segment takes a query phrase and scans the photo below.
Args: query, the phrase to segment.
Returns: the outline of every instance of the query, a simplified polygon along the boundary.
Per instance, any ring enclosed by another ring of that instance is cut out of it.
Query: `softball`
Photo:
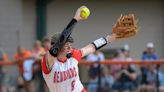
[[[85,7],[81,9],[81,11],[80,15],[83,19],[87,19],[88,18],[90,14],[90,10],[86,7]]]

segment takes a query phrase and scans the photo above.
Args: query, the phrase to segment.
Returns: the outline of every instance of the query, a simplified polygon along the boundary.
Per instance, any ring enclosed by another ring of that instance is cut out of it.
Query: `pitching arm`
[[[83,20],[85,19],[81,18],[80,14],[81,10],[81,8],[83,8],[86,6],[80,6],[82,7],[78,8],[76,12],[74,17],[73,18],[66,27],[61,34],[61,36],[58,42],[54,44],[56,44],[57,45],[53,45],[49,51],[48,53],[47,51],[47,55],[44,56],[42,62],[42,69],[44,73],[45,71],[45,74],[48,74],[50,72],[54,62],[53,62],[56,58],[58,54],[62,48],[65,43],[67,39],[71,34],[73,30],[73,28],[78,21]]]
[[[54,43],[54,45],[50,48],[49,52],[52,56],[57,57],[59,53],[63,47],[67,40],[70,36],[76,23],[81,20],[85,20],[80,16],[80,14],[82,10],[82,8],[86,7],[84,6],[80,6],[82,7],[78,8],[76,12],[74,17],[67,26],[62,32],[60,37],[56,43]]]

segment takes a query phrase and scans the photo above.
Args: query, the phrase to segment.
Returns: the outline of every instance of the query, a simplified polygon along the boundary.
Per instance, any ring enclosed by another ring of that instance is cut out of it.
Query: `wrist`
[[[95,47],[96,51],[97,50],[103,47],[108,44],[107,39],[104,37],[102,37],[98,39],[92,42],[92,43]]]
[[[78,22],[80,19],[79,20],[76,16],[72,18],[74,19]]]
[[[111,36],[109,35],[106,36],[107,43],[111,43],[110,38],[111,40]]]
[[[114,41],[115,39],[115,34],[110,34],[112,35],[107,35],[106,38],[107,42],[110,43]]]

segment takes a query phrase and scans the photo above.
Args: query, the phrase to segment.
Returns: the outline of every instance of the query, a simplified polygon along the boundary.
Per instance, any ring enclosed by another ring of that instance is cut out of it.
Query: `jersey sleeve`
[[[41,64],[42,70],[44,73],[45,74],[49,74],[51,71],[52,70],[47,67],[46,55],[46,53],[43,57]]]
[[[80,49],[74,49],[72,52],[74,58],[79,62],[81,61],[82,57],[82,53]]]

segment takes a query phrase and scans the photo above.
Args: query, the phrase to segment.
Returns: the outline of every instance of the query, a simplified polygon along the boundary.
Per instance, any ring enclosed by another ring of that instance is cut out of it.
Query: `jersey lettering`
[[[71,68],[65,71],[62,71],[58,72],[60,71],[55,71],[54,74],[54,83],[59,83],[67,80],[77,76],[76,68],[74,67],[72,68]]]

